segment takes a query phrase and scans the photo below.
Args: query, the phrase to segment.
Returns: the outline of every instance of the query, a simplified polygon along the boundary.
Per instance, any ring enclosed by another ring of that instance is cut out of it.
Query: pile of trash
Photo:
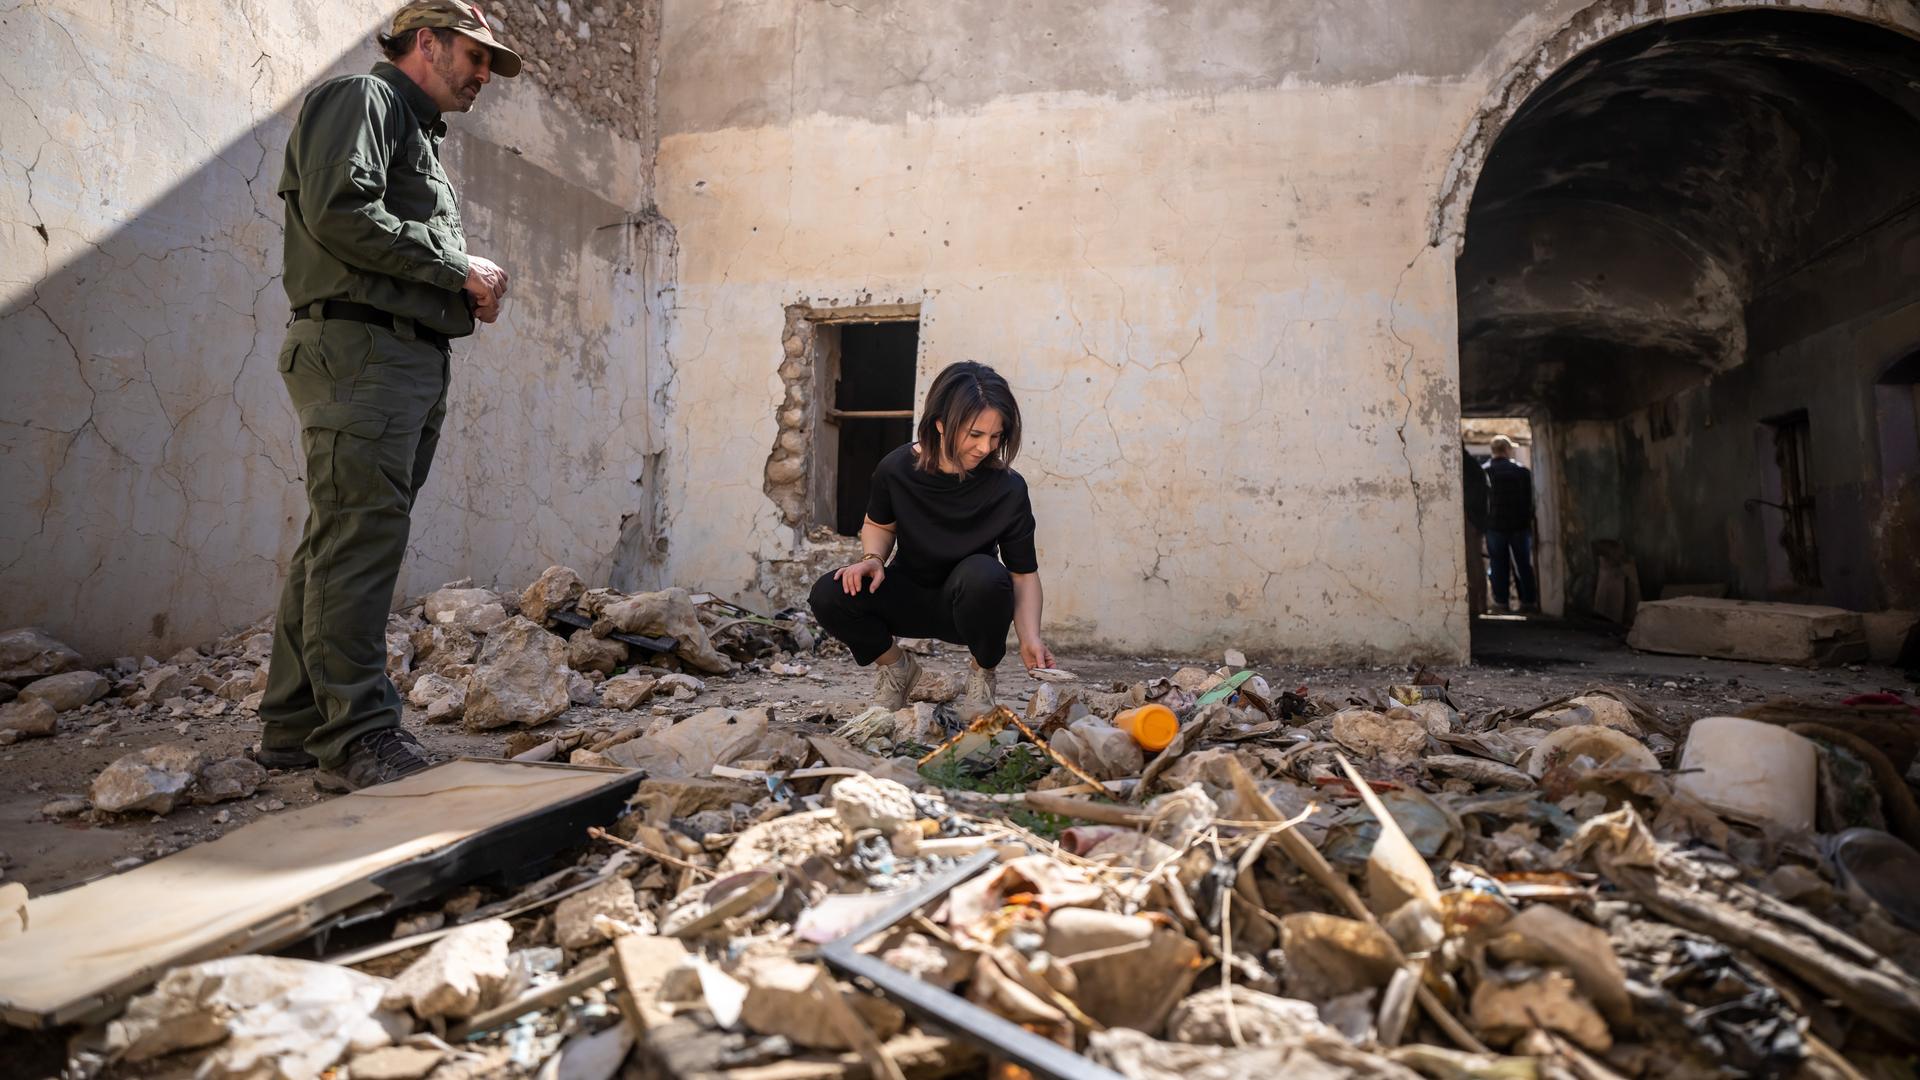
[[[1743,717],[1668,717],[1617,687],[1468,715],[1435,676],[1335,701],[1232,657],[1218,670],[1185,668],[1142,682],[1095,684],[1061,671],[1036,672],[1022,707],[960,718],[936,684],[909,707],[838,718],[732,706],[513,737],[514,757],[607,769],[638,778],[625,808],[553,854],[562,865],[529,883],[462,885],[396,916],[391,941],[313,956],[232,956],[177,967],[71,1044],[73,1074],[177,1062],[205,1076],[378,1077],[713,1075],[760,1078],[1003,1075],[1153,1078],[1273,1075],[1468,1078],[1817,1075],[1845,1078],[1902,1068],[1920,1048],[1920,825],[1909,778],[1920,743],[1920,713],[1896,699],[1769,705]],[[478,730],[544,725],[582,697],[621,710],[741,664],[789,674],[820,644],[802,617],[759,617],[676,590],[622,597],[555,567],[510,604],[488,590],[449,588],[395,619],[394,670],[417,705]]]

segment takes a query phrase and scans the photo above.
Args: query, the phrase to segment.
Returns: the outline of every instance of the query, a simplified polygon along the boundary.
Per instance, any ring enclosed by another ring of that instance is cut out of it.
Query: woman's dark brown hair
[[[997,450],[982,461],[982,468],[1006,469],[1017,456],[1021,439],[1021,420],[1018,405],[1006,380],[988,365],[963,360],[947,366],[937,377],[928,391],[916,434],[922,452],[916,465],[926,472],[938,471],[939,460],[958,461],[960,441],[976,416],[988,408],[1000,413],[1004,424],[1002,440]]]

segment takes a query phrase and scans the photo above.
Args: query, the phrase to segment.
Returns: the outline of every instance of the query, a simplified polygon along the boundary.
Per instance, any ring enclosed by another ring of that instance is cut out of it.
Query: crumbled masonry
[[[797,609],[764,616],[685,589],[625,596],[556,566],[517,597],[456,582],[393,617],[389,669],[423,724],[462,722],[509,758],[643,773],[624,811],[583,831],[535,880],[466,885],[389,917],[395,942],[348,952],[322,938],[290,957],[234,956],[163,971],[114,1015],[69,1034],[72,1075],[122,1075],[135,1064],[240,1076],[273,1059],[281,1076],[560,1076],[919,1077],[976,1074],[1005,1059],[1044,1076],[1648,1077],[1873,1074],[1920,1050],[1920,817],[1910,779],[1920,745],[1920,710],[1892,695],[1712,711],[1657,707],[1623,685],[1464,709],[1462,687],[1421,669],[1335,699],[1276,665],[1168,666],[1117,682],[1043,671],[982,716],[958,716],[954,680],[928,679],[904,709],[746,706],[709,682],[729,671],[800,681],[837,651]],[[252,628],[164,663],[126,661],[92,677],[50,637],[23,631],[17,712],[54,717],[46,738],[76,738],[112,708],[243,716],[255,705],[268,643]],[[253,797],[267,771],[177,743],[127,754],[98,776],[90,796],[44,810],[109,829],[202,802]],[[1172,710],[1180,730],[1163,752],[1144,751],[1113,719],[1149,702]],[[913,981],[912,998],[843,971],[846,946]],[[670,637],[671,652],[609,647],[613,631]],[[963,866],[975,867],[904,913],[889,908]],[[30,901],[0,939],[33,933]]]

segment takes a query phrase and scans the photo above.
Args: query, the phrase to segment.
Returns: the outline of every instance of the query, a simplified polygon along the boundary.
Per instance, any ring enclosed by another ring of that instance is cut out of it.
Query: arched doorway
[[[1887,606],[1896,572],[1874,525],[1899,460],[1880,453],[1875,388],[1891,357],[1920,348],[1920,81],[1920,28],[1889,27],[1829,13],[1723,6],[1715,13],[1600,34],[1585,26],[1586,46],[1531,87],[1495,102],[1497,134],[1469,137],[1436,217],[1436,242],[1461,229],[1457,274],[1463,416],[1531,419],[1543,601],[1548,611],[1628,615],[1632,600],[1683,590],[1871,609]]]

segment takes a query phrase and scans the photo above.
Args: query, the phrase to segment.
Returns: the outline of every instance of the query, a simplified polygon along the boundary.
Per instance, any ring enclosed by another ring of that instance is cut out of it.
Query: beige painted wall
[[[1127,648],[1301,645],[1450,654],[1464,629],[1448,618],[1461,589],[1453,540],[1461,531],[1452,499],[1414,497],[1415,492],[1452,492],[1445,434],[1457,420],[1448,345],[1454,333],[1449,259],[1422,243],[1426,207],[1386,183],[1407,157],[1438,173],[1449,147],[1422,144],[1434,87],[1389,85],[1318,94],[1253,93],[1120,104],[1071,96],[1000,101],[967,114],[883,126],[819,115],[779,128],[666,138],[661,153],[661,206],[681,237],[680,307],[672,347],[677,378],[671,576],[727,591],[754,581],[757,560],[783,557],[796,538],[761,492],[759,473],[774,442],[783,305],[897,301],[922,303],[921,388],[950,360],[977,359],[1000,368],[1020,396],[1027,429],[1020,467],[1036,501],[1049,622],[1057,636]]]
[[[370,36],[393,6],[371,0],[303,6],[244,0],[53,0],[0,14],[0,51],[12,59],[0,79],[0,355],[8,384],[0,415],[0,625],[40,624],[90,655],[172,651],[268,614],[304,514],[295,423],[273,365],[288,306],[279,282],[281,208],[273,192],[287,131],[304,93],[326,75],[366,70],[377,57]],[[662,276],[660,230],[621,225],[649,202],[649,147],[610,136],[524,78],[490,86],[475,113],[453,118],[446,152],[474,249],[508,266],[516,285],[501,322],[455,348],[450,420],[421,505],[401,589],[413,592],[461,575],[517,587],[554,560],[599,580],[613,575],[622,537],[649,524],[649,493],[636,483],[658,443],[656,313],[645,281]],[[647,573],[631,534],[624,572]]]
[[[669,575],[716,590],[751,593],[766,565],[802,558],[810,545],[760,490],[780,402],[782,306],[920,302],[920,389],[949,361],[972,358],[999,367],[1020,396],[1028,430],[1020,463],[1036,504],[1049,633],[1059,644],[1192,652],[1228,645],[1308,659],[1464,658],[1468,637],[1459,505],[1455,240],[1485,146],[1528,89],[1578,50],[1641,23],[1739,4],[1472,0],[1398,5],[1078,2],[1035,8],[1001,2],[751,0],[724,6],[669,0],[663,13],[658,201],[680,240],[678,304],[668,342],[675,373]],[[1869,0],[1813,8],[1887,8]]]

